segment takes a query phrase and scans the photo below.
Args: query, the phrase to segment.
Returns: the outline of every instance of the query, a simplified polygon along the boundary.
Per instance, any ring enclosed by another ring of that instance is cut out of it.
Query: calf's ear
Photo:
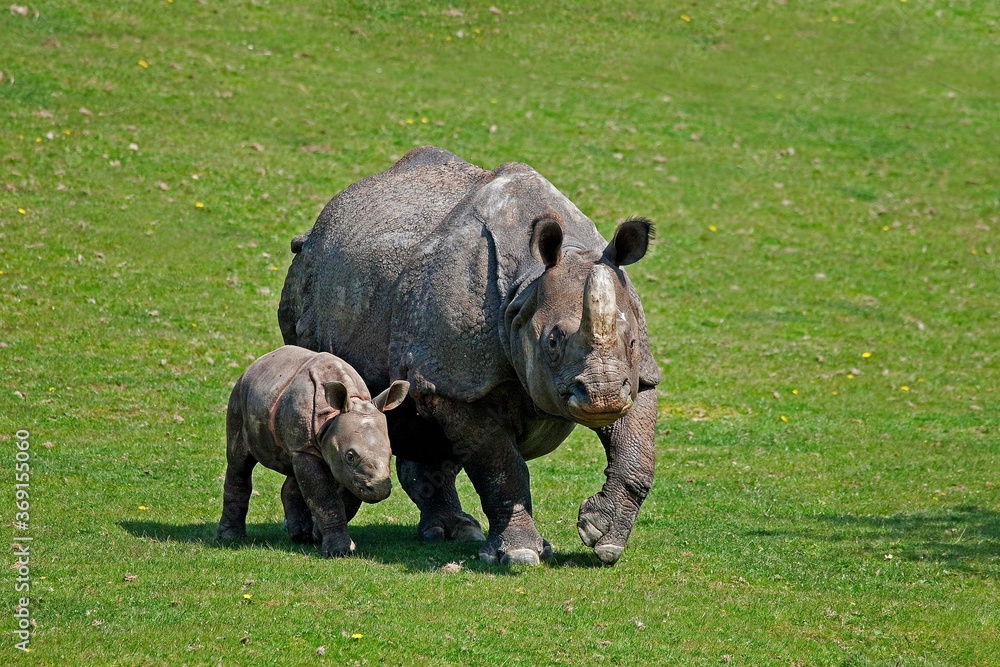
[[[652,223],[644,218],[629,218],[619,225],[612,240],[607,247],[604,254],[609,261],[616,266],[625,266],[636,262],[644,256],[648,248],[649,241],[655,234]]]
[[[332,381],[324,384],[324,388],[327,401],[330,406],[342,413],[349,412],[350,404],[347,387],[341,381]]]
[[[409,385],[408,381],[398,380],[392,383],[388,388],[373,399],[373,402],[380,411],[385,412],[393,409],[399,406],[406,398],[409,389]]]
[[[536,220],[533,226],[531,243],[532,251],[541,262],[548,268],[555,266],[561,258],[562,253],[563,231],[558,222],[550,218],[541,218]]]

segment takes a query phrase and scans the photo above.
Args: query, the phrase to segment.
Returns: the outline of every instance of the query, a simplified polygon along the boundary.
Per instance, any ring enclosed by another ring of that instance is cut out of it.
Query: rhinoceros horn
[[[585,284],[581,331],[586,339],[596,348],[613,345],[617,339],[617,305],[613,271],[603,264],[596,264],[589,274]]]

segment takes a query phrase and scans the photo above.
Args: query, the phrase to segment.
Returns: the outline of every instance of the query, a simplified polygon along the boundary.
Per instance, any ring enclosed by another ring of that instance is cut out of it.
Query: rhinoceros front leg
[[[657,406],[655,388],[647,387],[640,391],[633,407],[626,415],[609,426],[596,430],[607,454],[606,481],[601,491],[581,504],[578,522],[578,531],[584,544],[591,548],[603,563],[610,565],[616,563],[622,553],[640,507],[650,489],[654,474],[654,447]]]
[[[304,453],[295,453],[292,457],[293,470],[296,480],[321,536],[321,549],[324,555],[335,557],[349,555],[357,548],[347,531],[347,519],[345,506],[339,492],[341,486],[334,478],[326,462],[320,457]]]
[[[481,499],[483,509],[489,522],[489,535],[479,553],[480,559],[489,563],[538,565],[541,559],[548,559],[552,557],[551,547],[542,538],[535,527],[532,516],[529,473],[526,463],[516,448],[513,434],[491,416],[487,411],[468,404],[442,401],[435,415],[449,439],[457,456],[462,463]]]
[[[457,462],[449,460],[438,463],[418,462],[397,458],[397,474],[403,489],[420,510],[421,516],[418,526],[418,537],[423,541],[431,542],[446,539],[458,541],[485,541],[480,524],[475,518],[463,511],[455,486],[455,481],[461,466]]]

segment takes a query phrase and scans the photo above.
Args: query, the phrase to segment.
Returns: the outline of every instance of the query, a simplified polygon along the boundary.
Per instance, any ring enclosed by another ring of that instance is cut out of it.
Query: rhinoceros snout
[[[357,485],[355,491],[356,495],[364,502],[369,503],[376,503],[388,498],[391,492],[391,479],[387,478],[386,479],[370,482],[363,482]]]

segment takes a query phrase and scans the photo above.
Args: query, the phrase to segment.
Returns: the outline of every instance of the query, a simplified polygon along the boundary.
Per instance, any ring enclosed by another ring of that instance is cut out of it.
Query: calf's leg
[[[242,423],[233,423],[240,421],[238,415],[234,415],[232,409],[227,417],[227,466],[224,485],[223,509],[217,532],[217,540],[246,540],[246,519],[252,488],[252,473],[257,461],[250,453]]]
[[[340,485],[334,478],[326,462],[320,457],[302,453],[297,453],[292,456],[293,472],[303,496],[315,520],[315,525],[321,537],[321,549],[325,556],[336,557],[352,554],[357,547],[347,532],[347,517],[344,502],[340,494]]]
[[[285,513],[285,525],[291,540],[296,543],[308,543],[313,541],[313,518],[302,492],[294,475],[288,475],[281,489],[281,498]]]

